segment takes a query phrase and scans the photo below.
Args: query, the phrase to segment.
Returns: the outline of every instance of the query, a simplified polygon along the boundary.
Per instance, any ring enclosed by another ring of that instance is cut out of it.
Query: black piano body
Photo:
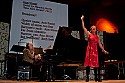
[[[65,63],[66,62],[70,62],[70,63],[74,62],[78,63],[79,62],[83,63],[84,61],[84,59],[86,51],[87,41],[85,40],[83,40],[75,38],[71,35],[72,29],[69,27],[59,27],[59,28],[56,39],[54,43],[53,50],[57,52],[58,55],[61,55]]]

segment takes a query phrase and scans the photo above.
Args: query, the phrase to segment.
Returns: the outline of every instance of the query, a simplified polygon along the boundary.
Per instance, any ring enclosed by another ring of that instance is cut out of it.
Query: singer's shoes
[[[102,80],[101,79],[97,79],[96,77],[95,82],[102,82]]]
[[[87,82],[89,82],[89,79],[84,80]]]
[[[98,79],[98,82],[102,82],[102,80],[100,79]]]

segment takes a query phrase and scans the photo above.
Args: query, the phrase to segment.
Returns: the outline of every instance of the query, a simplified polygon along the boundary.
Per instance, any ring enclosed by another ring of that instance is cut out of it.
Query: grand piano
[[[56,79],[76,79],[76,70],[80,64],[83,64],[86,51],[87,41],[85,40],[83,40],[75,38],[71,35],[72,29],[71,27],[59,27],[59,28],[54,44],[53,49],[59,57],[60,55],[61,57],[61,59],[57,59],[62,62],[60,62],[56,65],[56,69],[54,70],[58,69],[60,71],[56,71],[57,77]],[[60,77],[64,76],[63,77],[63,78]]]

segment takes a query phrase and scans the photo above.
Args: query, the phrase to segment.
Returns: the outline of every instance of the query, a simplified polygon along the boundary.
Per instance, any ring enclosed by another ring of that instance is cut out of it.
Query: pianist
[[[23,65],[26,66],[30,66],[32,70],[32,72],[33,76],[32,74],[33,78],[35,74],[35,77],[38,77],[38,80],[41,81],[45,81],[46,80],[46,76],[45,73],[46,75],[47,66],[44,62],[44,64],[35,64],[39,62],[39,61],[42,62],[41,60],[44,58],[39,54],[34,52],[36,52],[36,49],[35,51],[36,48],[34,49],[33,43],[32,42],[28,42],[27,44],[26,42],[26,47],[23,51]],[[51,49],[51,45],[49,45],[45,50]],[[46,54],[46,52],[43,52],[43,54]]]
[[[28,66],[32,66],[34,62],[35,59],[40,59],[42,58],[38,55],[34,55],[34,50],[33,43],[32,42],[28,42],[27,44],[26,42],[26,47],[23,51],[23,65]],[[39,57],[38,58],[38,56],[39,56]]]
[[[34,64],[36,60],[37,58],[37,60],[41,60],[41,56],[37,55],[39,54],[35,55],[34,51],[34,47],[32,42],[28,42],[27,44],[26,42],[26,47],[23,51],[23,56],[22,65],[25,66],[30,66],[30,67],[32,70],[32,76],[34,77],[38,77],[39,75],[39,71],[40,73],[39,69],[40,70],[39,68],[41,67],[39,66]]]

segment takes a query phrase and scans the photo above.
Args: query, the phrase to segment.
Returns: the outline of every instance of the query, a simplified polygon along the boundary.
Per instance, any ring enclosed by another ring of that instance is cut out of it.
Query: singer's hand
[[[108,54],[110,53],[104,50],[105,55],[106,54]]]
[[[81,18],[82,21],[84,19],[84,15],[82,15]]]

